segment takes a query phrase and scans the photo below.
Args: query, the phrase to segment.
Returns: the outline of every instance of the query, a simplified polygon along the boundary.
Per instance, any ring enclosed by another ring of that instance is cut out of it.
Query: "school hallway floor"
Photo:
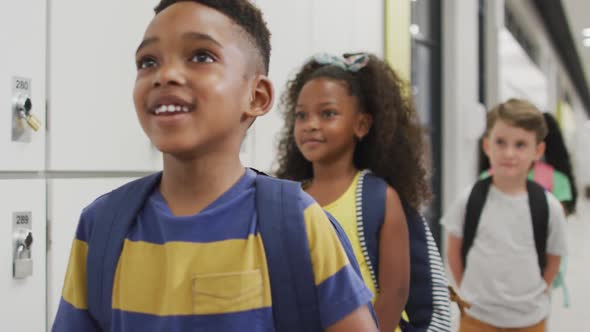
[[[548,326],[548,332],[590,332],[590,263],[590,230],[590,202],[581,197],[581,201],[576,215],[572,216],[568,219],[568,253],[569,251],[566,279],[570,295],[570,307],[566,309],[563,305],[563,297],[561,289],[554,291],[552,297],[552,310]],[[453,303],[452,307],[453,317],[453,331],[457,331],[458,327],[459,311]]]

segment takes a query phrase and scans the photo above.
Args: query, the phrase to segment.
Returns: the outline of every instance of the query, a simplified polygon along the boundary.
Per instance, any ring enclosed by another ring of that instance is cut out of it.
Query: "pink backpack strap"
[[[538,183],[542,186],[548,191],[552,192],[553,188],[553,184],[554,168],[550,165],[540,161],[536,161],[534,167],[534,181]]]

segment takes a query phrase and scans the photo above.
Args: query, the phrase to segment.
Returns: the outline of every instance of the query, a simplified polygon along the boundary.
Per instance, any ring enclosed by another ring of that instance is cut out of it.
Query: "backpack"
[[[535,162],[533,168],[534,166],[534,181],[539,184],[543,187],[550,192],[553,192],[553,188],[554,182],[553,184],[555,170],[554,167],[544,162]]]
[[[535,176],[535,181],[527,180],[526,184],[528,196],[529,207],[531,214],[535,246],[541,275],[543,275],[546,264],[546,252],[548,232],[549,214],[549,209],[544,186],[547,182],[542,182],[543,185],[537,183],[537,176]],[[491,176],[477,182],[472,189],[467,202],[463,232],[463,238],[461,252],[464,269],[466,267],[468,253],[472,246],[476,235],[477,229],[492,181]],[[563,299],[565,307],[569,307],[569,291],[565,283],[565,274],[566,260],[562,259],[558,273],[552,286],[555,288],[561,287],[563,291]]]
[[[303,214],[298,204],[301,189],[299,183],[272,178],[256,171],[256,207],[258,215],[258,224],[265,251],[270,280],[274,324],[277,331],[323,331],[321,323],[313,272]],[[145,202],[160,181],[162,173],[156,173],[129,183],[107,194],[96,212],[96,217],[88,247],[87,270],[88,310],[104,332],[110,331],[112,310],[112,292],[116,268],[126,235],[134,223]],[[335,230],[353,267],[360,277],[360,271],[349,241],[344,231],[334,218],[327,215]],[[376,317],[371,306],[369,308],[376,322]]]
[[[548,228],[549,209],[545,194],[545,189],[533,181],[527,180],[526,186],[529,198],[528,201],[532,219],[535,244],[540,272],[542,275],[545,268],[546,262],[546,251]],[[487,197],[492,181],[492,176],[477,182],[472,189],[469,198],[468,198],[463,229],[463,236],[461,252],[464,269],[467,267],[467,255],[473,244],[479,222]]]
[[[448,286],[443,264],[438,249],[427,224],[421,215],[407,203],[402,201],[408,227],[410,250],[410,289],[405,311],[409,318],[409,322],[402,320],[399,325],[402,331],[407,332],[446,332],[451,331],[450,320],[450,304]],[[379,232],[384,221],[387,183],[381,178],[373,175],[365,169],[360,176],[356,191],[356,204],[357,226],[363,254],[369,268],[374,284],[378,287],[378,280]]]

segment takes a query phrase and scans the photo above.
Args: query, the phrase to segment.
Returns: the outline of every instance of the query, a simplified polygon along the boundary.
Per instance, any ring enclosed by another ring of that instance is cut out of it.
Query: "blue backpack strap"
[[[404,332],[415,331],[443,332],[450,331],[450,304],[444,267],[434,239],[431,234],[427,224],[419,213],[412,207],[402,200],[402,205],[407,222],[410,248],[410,288],[408,300],[405,310],[410,322],[401,321],[400,326]],[[364,233],[365,245],[361,244],[366,249],[368,260],[373,267],[376,276],[378,275],[379,241],[379,233],[385,217],[385,210],[387,183],[381,178],[364,172],[362,184],[359,179],[359,185],[362,189],[362,194],[357,193],[357,199],[362,198],[362,211],[357,211],[357,219],[362,216],[362,226]]]
[[[273,315],[276,330],[281,332],[318,331],[323,331],[319,309],[317,293],[304,220],[304,216],[299,204],[301,191],[299,183],[269,177],[257,171],[256,186],[256,202],[258,217],[258,223],[265,251],[270,277]],[[349,240],[341,226],[332,215],[326,212],[327,216],[335,230],[353,268],[361,276],[360,269]],[[376,323],[377,319],[372,306],[369,303],[369,309]]]
[[[546,253],[548,232],[549,214],[549,208],[544,188],[535,182],[528,180],[527,183],[527,187],[529,206],[531,212],[536,250],[538,258],[538,262],[542,276],[546,266]]]
[[[112,291],[116,269],[125,238],[137,215],[147,199],[161,179],[161,173],[156,173],[125,185],[104,196],[103,200],[97,209],[88,246],[87,269],[88,309],[91,315],[98,323],[102,331],[111,331],[112,303]]]
[[[463,234],[461,252],[463,267],[465,270],[467,261],[467,256],[473,244],[481,215],[483,210],[492,181],[492,177],[488,177],[488,178],[478,181],[473,187],[467,202],[463,230]]]
[[[263,175],[256,175],[256,202],[258,217],[258,224],[264,246],[269,271],[272,299],[272,307],[275,329],[282,332],[299,331],[322,331],[318,302],[317,293],[304,220],[303,212],[299,206],[301,188],[299,183],[277,179]]]
[[[409,297],[405,309],[410,321],[406,328],[402,331],[410,331],[447,332],[451,330],[450,321],[450,299],[448,291],[448,282],[446,277],[443,263],[435,241],[425,220],[412,206],[402,201],[403,207],[407,222],[409,236],[411,267],[410,273],[411,279]]]
[[[357,200],[361,200],[360,204],[361,210],[358,210],[359,205],[357,202],[357,229],[361,243],[365,259],[369,264],[369,268],[375,285],[379,290],[378,283],[379,239],[379,235],[385,216],[385,208],[387,184],[384,180],[365,171],[363,173],[359,179],[358,185],[362,192],[357,192]]]

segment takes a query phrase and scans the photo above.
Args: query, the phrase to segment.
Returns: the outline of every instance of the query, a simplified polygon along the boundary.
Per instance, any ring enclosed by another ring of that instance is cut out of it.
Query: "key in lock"
[[[30,98],[26,95],[20,94],[16,99],[14,104],[15,110],[19,115],[29,126],[29,127],[35,131],[39,130],[41,125],[40,121],[31,113],[32,107],[32,103]]]
[[[13,277],[16,279],[23,279],[32,276],[33,272],[33,263],[31,255],[31,246],[33,241],[32,232],[29,230],[21,230],[17,236],[16,244],[16,248],[14,256],[13,267]]]

